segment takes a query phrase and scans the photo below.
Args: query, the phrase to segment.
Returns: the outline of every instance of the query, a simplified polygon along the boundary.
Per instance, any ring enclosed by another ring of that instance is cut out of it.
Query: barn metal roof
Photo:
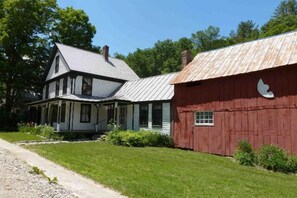
[[[171,73],[169,74],[159,75],[132,81],[129,81],[124,84],[113,96],[119,99],[123,98],[124,99],[128,99],[133,102],[157,101],[171,100],[174,94],[174,89],[173,85],[170,85],[170,81],[178,74],[176,73]]]
[[[266,38],[227,47],[197,54],[193,61],[186,66],[170,83],[174,84],[197,81],[222,77],[258,71],[297,63],[297,31]]]
[[[135,80],[139,78],[135,72],[122,60],[110,57],[109,56],[109,61],[105,61],[103,55],[96,53],[84,50],[69,46],[58,43],[56,43],[57,48],[58,48],[70,69],[70,70],[75,71],[98,75],[117,79],[128,80]]]

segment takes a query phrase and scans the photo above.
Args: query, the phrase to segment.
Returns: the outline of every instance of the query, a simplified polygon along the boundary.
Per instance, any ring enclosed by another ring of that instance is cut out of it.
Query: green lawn
[[[159,148],[134,148],[114,146],[103,143],[80,143],[78,144],[65,144],[43,145],[25,146],[28,148],[44,156],[49,159],[105,185],[115,189],[131,197],[235,197],[297,197],[297,176],[268,172],[254,168],[241,166],[224,157],[222,157],[194,152],[175,149]]]
[[[39,137],[34,135],[28,134],[17,132],[0,132],[0,138],[8,141],[11,142],[27,141],[32,140],[45,140],[41,137]]]

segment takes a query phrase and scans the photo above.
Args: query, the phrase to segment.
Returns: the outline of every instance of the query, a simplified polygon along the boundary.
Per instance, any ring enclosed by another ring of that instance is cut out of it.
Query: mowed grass
[[[117,190],[130,197],[234,197],[297,197],[297,176],[278,173],[269,172],[250,167],[241,166],[224,157],[217,156],[213,155],[175,149],[161,148],[134,148],[115,146],[101,142],[99,143],[82,143],[43,145],[25,146],[51,160],[77,172],[116,190]]]
[[[40,137],[33,135],[24,133],[16,132],[0,132],[0,138],[10,142],[28,141],[33,140],[45,140],[41,137]]]

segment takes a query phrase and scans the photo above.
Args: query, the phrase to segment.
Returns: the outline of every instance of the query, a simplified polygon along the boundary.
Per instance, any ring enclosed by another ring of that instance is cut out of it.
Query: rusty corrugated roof
[[[197,81],[222,77],[258,71],[297,63],[297,31],[288,33],[262,39],[244,43],[210,51],[197,54],[193,61],[186,66],[170,83],[174,84]]]

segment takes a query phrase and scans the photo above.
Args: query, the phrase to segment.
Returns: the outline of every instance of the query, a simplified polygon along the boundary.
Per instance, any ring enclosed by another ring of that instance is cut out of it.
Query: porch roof
[[[106,98],[92,96],[78,95],[68,94],[70,95],[64,95],[53,98],[49,98],[49,99],[35,101],[27,104],[28,106],[32,105],[36,105],[49,102],[62,100],[69,101],[81,102],[92,103],[101,103],[111,101],[121,101],[130,102],[131,100],[124,96],[120,96],[104,97]]]

